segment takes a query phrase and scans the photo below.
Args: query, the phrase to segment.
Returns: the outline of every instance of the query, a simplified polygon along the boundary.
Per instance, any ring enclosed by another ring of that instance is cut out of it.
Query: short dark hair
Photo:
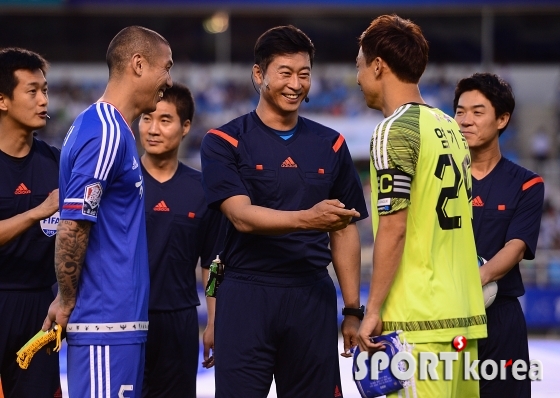
[[[488,99],[494,108],[496,119],[506,113],[509,113],[510,117],[505,127],[499,130],[499,136],[504,132],[508,125],[515,107],[515,99],[511,85],[495,74],[487,73],[476,73],[471,76],[460,80],[456,86],[453,107],[454,113],[457,110],[459,98],[463,93],[471,91],[478,91]]]
[[[310,38],[301,30],[291,25],[286,26],[278,26],[270,29],[263,33],[258,39],[254,48],[254,63],[259,66],[264,73],[269,64],[271,63],[275,56],[290,54],[296,54],[300,52],[309,53],[310,63],[312,67],[315,52],[315,48]]]
[[[106,55],[106,59],[109,70],[109,77],[122,72],[127,62],[133,54],[138,53],[144,56],[151,63],[158,49],[158,45],[163,44],[169,46],[168,41],[158,33],[152,30],[139,26],[130,26],[121,30],[112,40],[109,45]]]
[[[380,16],[373,20],[369,26],[360,36],[359,41],[367,66],[377,57],[383,59],[399,80],[408,83],[418,83],[427,66],[429,48],[427,40],[425,39],[419,26],[411,21],[393,14]]]
[[[14,73],[18,70],[27,70],[32,72],[37,70],[41,70],[45,76],[49,65],[47,61],[40,55],[34,52],[25,49],[14,47],[0,49],[0,92],[12,100],[13,96],[13,92],[18,83],[19,83]]]
[[[194,101],[192,94],[188,87],[182,84],[174,82],[173,86],[170,88],[165,90],[162,100],[171,103],[175,105],[181,124],[188,120],[192,123],[194,115],[195,110]]]

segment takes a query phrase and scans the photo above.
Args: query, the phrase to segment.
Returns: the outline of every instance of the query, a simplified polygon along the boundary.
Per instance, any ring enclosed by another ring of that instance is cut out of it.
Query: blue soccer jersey
[[[62,147],[60,174],[60,192],[61,220],[84,220],[92,223],[88,245],[77,291],[77,299],[67,327],[68,343],[74,345],[142,343],[146,340],[148,314],[149,274],[143,192],[143,178],[133,133],[120,113],[110,104],[98,101],[77,117],[67,134]]]
[[[339,199],[348,209],[355,208],[360,214],[362,219],[368,216],[360,181],[343,136],[331,129],[303,117],[298,118],[297,128],[292,136],[285,140],[264,124],[254,111],[232,121],[216,130],[211,130],[203,140],[201,150],[203,173],[203,185],[209,205],[216,208],[227,198],[237,195],[249,196],[252,204],[278,210],[292,211],[308,209],[325,199]],[[302,231],[276,236],[241,233],[234,228],[228,228],[223,258],[227,267],[251,271],[290,275],[302,275],[327,267],[331,260],[328,233],[315,231]]]
[[[544,198],[544,186],[543,179],[534,173],[506,159],[502,158],[490,173],[481,180],[473,179],[473,224],[477,253],[484,258],[489,259],[493,257],[512,239],[521,239],[527,246],[523,259],[534,259],[539,232]],[[517,263],[504,277],[497,281],[498,285],[498,295],[519,297],[525,293],[519,266]]]

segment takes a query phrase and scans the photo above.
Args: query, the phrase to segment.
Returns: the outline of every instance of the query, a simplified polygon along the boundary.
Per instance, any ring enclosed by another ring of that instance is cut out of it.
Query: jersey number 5
[[[440,154],[434,175],[439,179],[443,180],[446,168],[449,167],[453,170],[454,176],[454,182],[452,186],[446,187],[442,187],[437,203],[436,210],[440,227],[444,230],[449,230],[457,228],[461,228],[461,216],[448,216],[446,210],[446,206],[449,200],[458,198],[460,187],[464,184],[469,202],[472,198],[472,190],[469,178],[468,170],[470,166],[470,159],[467,154],[462,163],[462,175],[451,154]]]

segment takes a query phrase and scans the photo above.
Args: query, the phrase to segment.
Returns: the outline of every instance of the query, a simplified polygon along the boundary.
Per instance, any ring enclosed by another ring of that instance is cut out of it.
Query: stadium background
[[[527,292],[522,301],[530,332],[543,351],[559,351],[553,366],[560,366],[560,345],[557,341],[560,328],[560,104],[560,0],[469,0],[300,0],[204,0],[0,0],[0,47],[19,46],[39,52],[49,60],[51,67],[48,74],[51,118],[39,137],[59,147],[74,117],[102,95],[108,75],[104,59],[108,43],[119,30],[128,25],[141,25],[158,31],[171,43],[175,65],[171,72],[173,80],[187,84],[195,95],[196,111],[192,131],[182,145],[180,155],[184,162],[199,167],[199,144],[205,132],[253,109],[259,98],[250,81],[253,46],[259,34],[276,25],[293,24],[308,33],[317,49],[313,71],[310,103],[301,105],[303,114],[340,131],[346,138],[363,182],[365,196],[369,198],[368,167],[369,136],[382,114],[366,108],[356,80],[355,61],[358,37],[376,15],[394,12],[419,24],[430,44],[429,67],[420,83],[424,100],[452,115],[453,88],[458,79],[476,71],[491,71],[501,75],[513,85],[517,106],[510,126],[501,139],[504,156],[542,174],[546,183],[546,203],[543,215],[537,259],[522,262],[522,271]],[[361,222],[363,295],[365,301],[371,269],[371,229],[369,219]],[[546,376],[560,379],[552,366]],[[556,379],[555,396],[560,396],[560,381]],[[201,325],[205,323],[204,311],[200,311]]]

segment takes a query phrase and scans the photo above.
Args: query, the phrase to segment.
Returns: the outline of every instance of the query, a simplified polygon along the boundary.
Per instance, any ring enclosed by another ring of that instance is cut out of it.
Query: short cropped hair
[[[254,63],[259,66],[264,73],[269,65],[276,56],[291,54],[296,54],[302,52],[309,54],[310,62],[312,67],[315,53],[315,48],[310,38],[301,30],[291,25],[286,26],[280,26],[272,28],[263,33],[258,39],[254,48]]]
[[[0,49],[0,92],[12,100],[13,96],[13,92],[18,83],[19,83],[14,73],[18,70],[27,70],[33,72],[37,70],[41,70],[45,76],[49,65],[47,61],[40,55],[34,52],[25,49],[14,47]]]
[[[109,77],[116,75],[123,71],[127,63],[134,53],[138,53],[145,57],[147,61],[151,63],[158,50],[158,45],[163,44],[169,46],[168,41],[158,33],[152,30],[139,26],[130,26],[121,30],[112,40],[109,45],[106,55],[106,59],[109,70]]]
[[[471,91],[478,91],[486,97],[492,105],[495,111],[495,117],[497,118],[509,112],[510,118],[505,127],[499,130],[499,136],[504,132],[508,125],[515,107],[515,100],[512,88],[509,83],[494,74],[488,73],[476,73],[471,76],[460,80],[456,86],[453,107],[454,113],[457,110],[459,98],[463,93]]]
[[[195,111],[194,100],[191,92],[185,85],[175,82],[171,88],[165,90],[162,100],[170,103],[175,105],[181,124],[188,120],[192,123]]]
[[[367,66],[377,57],[383,59],[400,81],[408,83],[418,83],[427,66],[429,48],[427,40],[425,39],[419,26],[408,20],[395,15],[382,15],[373,20],[369,26],[360,36],[359,41]]]

